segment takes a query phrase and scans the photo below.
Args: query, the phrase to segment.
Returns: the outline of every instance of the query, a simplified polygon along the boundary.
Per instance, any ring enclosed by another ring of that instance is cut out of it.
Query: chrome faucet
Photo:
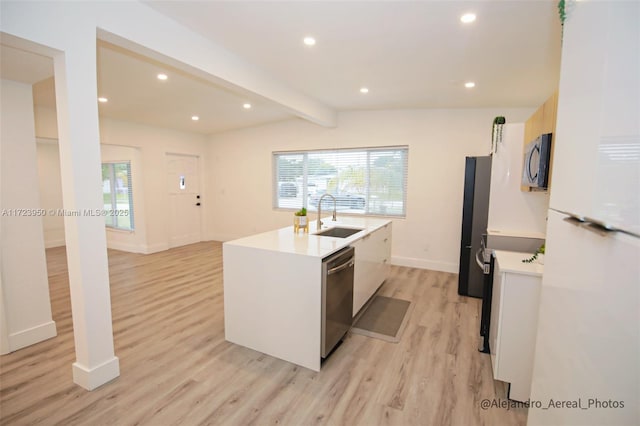
[[[332,198],[333,199],[334,207],[333,212],[332,221],[336,221],[337,219],[336,206],[336,200],[334,196],[328,193],[324,193],[320,198],[318,204],[317,229],[318,230],[320,230],[323,223],[321,220],[321,207],[324,197],[328,196]]]

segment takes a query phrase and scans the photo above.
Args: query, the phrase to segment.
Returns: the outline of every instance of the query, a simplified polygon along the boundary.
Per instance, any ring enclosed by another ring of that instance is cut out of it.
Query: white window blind
[[[118,163],[102,163],[103,192],[104,214],[106,226],[119,229],[130,230],[134,230],[133,203],[131,169],[130,162],[122,162]]]
[[[273,152],[274,165],[273,190],[274,208],[297,209],[304,207],[311,211],[316,211],[321,196],[326,193],[333,195],[336,200],[337,209],[342,212],[367,215],[399,216],[404,217],[406,213],[406,200],[408,147],[404,146],[391,147],[285,152]],[[333,200],[329,197],[325,197],[322,202],[322,210],[333,209]]]

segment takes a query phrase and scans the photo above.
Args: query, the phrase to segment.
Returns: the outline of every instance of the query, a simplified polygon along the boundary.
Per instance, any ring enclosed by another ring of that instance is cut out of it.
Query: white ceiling
[[[100,105],[100,113],[105,116],[118,119],[134,121],[147,124],[208,134],[238,128],[257,125],[289,118],[292,116],[276,105],[265,100],[236,93],[152,60],[148,59],[116,46],[101,42],[98,46],[98,78],[99,96],[106,96],[110,101]],[[165,82],[157,79],[158,73],[164,73],[169,77]],[[250,103],[253,107],[248,110],[243,108],[243,103]],[[190,119],[195,115],[200,118],[196,123]]]
[[[238,55],[292,88],[337,110],[415,108],[533,107],[540,105],[558,87],[561,37],[556,1],[388,1],[290,2],[202,1],[152,1],[145,4]],[[100,105],[100,115],[131,121],[207,134],[280,120],[292,117],[285,109],[260,97],[222,87],[105,42],[100,42],[98,49],[98,93],[109,98],[109,103]],[[26,61],[6,46],[2,46],[2,78],[27,76],[30,84],[53,74],[50,61],[41,67],[31,53]],[[54,105],[53,82],[35,85],[35,103]],[[470,10],[478,15],[476,22],[464,26],[458,18]],[[308,35],[314,36],[318,43],[312,47],[305,46],[301,40]],[[157,72],[164,72],[170,76],[164,83],[156,79]],[[476,88],[466,90],[462,84],[474,80]],[[363,85],[371,90],[365,96],[358,91]],[[246,101],[254,106],[248,111],[241,107]],[[190,120],[192,114],[202,117],[197,123]],[[41,79],[44,68],[50,71]]]
[[[539,105],[552,93],[558,82],[560,51],[560,24],[555,1],[435,1],[401,2],[396,1],[284,2],[227,2],[153,1],[150,6],[239,55],[284,81],[294,88],[339,110],[352,109],[526,106]],[[477,13],[477,21],[465,26],[458,18],[465,12]],[[313,49],[302,45],[304,35],[312,35],[318,40]],[[470,79],[478,84],[473,91],[465,90],[462,84]],[[371,91],[365,97],[357,91],[363,85]]]

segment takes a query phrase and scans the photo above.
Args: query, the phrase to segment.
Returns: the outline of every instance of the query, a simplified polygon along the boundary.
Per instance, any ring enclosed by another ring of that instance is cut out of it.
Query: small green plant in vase
[[[523,263],[531,263],[538,259],[539,255],[544,255],[545,253],[545,244],[543,243],[541,247],[535,252],[533,256],[527,259],[522,260]]]
[[[294,232],[298,233],[299,229],[303,229],[304,232],[308,232],[307,209],[304,207],[294,213]]]

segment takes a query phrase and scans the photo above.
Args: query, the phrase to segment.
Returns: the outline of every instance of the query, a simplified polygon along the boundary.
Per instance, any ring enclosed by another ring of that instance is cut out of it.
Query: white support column
[[[101,178],[101,167],[97,101],[96,46],[95,34],[87,33],[87,37],[78,38],[65,52],[54,57],[62,189],[64,209],[68,212],[76,212],[79,216],[65,216],[65,231],[76,355],[76,361],[73,365],[74,382],[88,390],[92,390],[119,376],[119,361],[114,352],[105,225],[103,216],[89,214],[103,209]]]

